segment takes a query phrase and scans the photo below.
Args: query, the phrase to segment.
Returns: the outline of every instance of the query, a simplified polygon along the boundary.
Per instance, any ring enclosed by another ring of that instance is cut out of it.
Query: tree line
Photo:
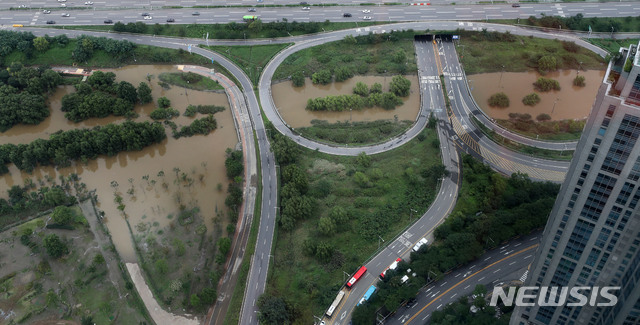
[[[503,177],[469,155],[465,155],[462,160],[464,173],[463,184],[458,203],[452,214],[434,231],[435,243],[429,246],[423,245],[418,252],[412,252],[410,263],[401,262],[396,270],[388,270],[383,281],[379,282],[379,289],[369,302],[356,308],[352,319],[354,324],[374,324],[376,311],[381,308],[392,313],[406,300],[415,296],[420,288],[429,281],[438,279],[446,272],[476,259],[487,249],[495,248],[501,243],[515,236],[529,233],[534,229],[543,227],[559,190],[559,185],[548,182],[532,182],[526,174],[517,173],[508,178]],[[409,270],[417,275],[404,284],[400,280]]]
[[[394,109],[398,106],[403,104],[403,101],[399,98],[409,96],[411,83],[406,77],[398,75],[391,80],[389,92],[382,92],[382,86],[378,83],[374,83],[370,89],[366,84],[359,81],[353,89],[353,95],[339,95],[322,97],[309,99],[307,103],[306,109],[313,111],[343,111],[349,109],[361,110],[365,107],[372,107],[377,106],[389,110]],[[315,76],[322,71],[313,74]]]
[[[33,125],[38,124],[51,114],[46,104],[46,94],[54,91],[57,86],[62,83],[62,77],[56,72],[46,67],[32,68],[24,67],[19,63],[13,63],[10,67],[0,70],[0,132],[4,132],[17,124],[29,124]]]
[[[80,159],[84,161],[91,159],[95,159],[100,155],[113,156],[122,151],[138,151],[152,144],[162,142],[166,137],[165,131],[162,124],[145,122],[138,123],[127,121],[121,124],[110,124],[103,126],[98,126],[91,129],[78,129],[66,131],[59,131],[51,135],[48,140],[38,139],[28,144],[7,144],[0,146],[0,175],[9,172],[6,164],[13,163],[21,170],[30,172],[38,165],[51,165],[59,167],[65,167],[70,165],[72,161]]]
[[[82,82],[75,85],[77,92],[65,95],[62,99],[61,111],[65,112],[65,117],[71,121],[78,122],[95,117],[101,118],[111,115],[131,117],[137,116],[133,111],[134,105],[139,102],[144,104],[151,101],[151,91],[147,83],[141,82],[137,90],[130,82],[122,81],[119,83],[115,83],[115,74],[112,72],[95,71],[92,75],[88,77],[86,82]]]
[[[30,185],[21,186],[13,185],[8,191],[8,200],[0,197],[0,230],[4,230],[5,227],[14,223],[24,218],[31,216],[39,211],[44,211],[60,205],[68,206],[76,203],[76,198],[65,191],[63,187],[59,185],[55,185],[51,187],[41,187],[36,190],[31,182]]]
[[[103,37],[97,37],[82,35],[76,38],[77,42],[76,47],[72,53],[74,59],[80,62],[86,62],[92,58],[94,51],[98,50],[102,50],[119,61],[130,57],[136,46],[134,43],[126,40],[116,40]]]

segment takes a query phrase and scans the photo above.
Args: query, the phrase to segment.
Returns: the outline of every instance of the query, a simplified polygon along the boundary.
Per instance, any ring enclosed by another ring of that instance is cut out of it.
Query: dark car
[[[350,13],[345,13],[344,12],[343,17],[352,17],[352,14]]]
[[[512,7],[517,8],[515,7],[520,7],[520,4],[516,3],[512,4]]]
[[[50,21],[46,21],[46,24],[55,24],[56,22],[52,20],[48,20]]]
[[[105,25],[106,24],[110,24],[114,22],[110,19],[106,19],[108,20],[104,20]]]
[[[169,18],[165,21],[168,22],[175,22],[175,19],[171,18]]]

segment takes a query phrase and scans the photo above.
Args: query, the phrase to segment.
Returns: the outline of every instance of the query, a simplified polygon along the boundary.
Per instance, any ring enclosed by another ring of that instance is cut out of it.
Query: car
[[[345,13],[344,12],[343,17],[352,17],[352,14],[348,13]]]
[[[366,9],[361,11],[366,14],[367,14],[371,12],[370,10]]]
[[[364,16],[363,19],[366,20],[370,20],[373,18],[370,16]]]
[[[49,10],[43,10],[43,14],[49,14],[52,12]]]
[[[55,24],[56,22],[52,20],[48,20],[47,22],[46,20],[46,24]]]
[[[104,20],[105,25],[106,24],[110,24],[114,22],[110,19],[108,19]]]
[[[308,7],[302,7],[302,10],[309,10],[312,8]]]
[[[192,15],[195,16],[199,16],[200,14],[200,13],[196,11],[197,12],[193,12]]]
[[[168,22],[175,22],[175,19],[171,18],[169,18],[165,21]]]
[[[148,13],[142,13],[141,16],[145,17],[151,15]]]
[[[421,246],[428,243],[428,241],[427,239],[423,237],[423,238],[419,240],[413,248],[413,251],[416,252],[421,248]]]
[[[516,8],[521,6],[519,5],[521,4],[515,3],[511,5],[513,6],[512,7]]]
[[[151,20],[152,18],[152,16],[145,16],[144,19],[147,20]]]
[[[87,1],[83,4],[86,5],[92,5],[95,4],[91,1]]]
[[[70,17],[70,14],[66,13],[63,13],[62,12],[61,17]]]
[[[250,8],[249,7],[248,12],[256,12],[256,9],[254,8]]]
[[[397,258],[393,263],[388,266],[384,271],[383,270],[379,276],[382,279],[384,279],[385,276],[387,271],[390,270],[395,270],[397,267],[399,262],[403,261],[402,260],[401,258]]]

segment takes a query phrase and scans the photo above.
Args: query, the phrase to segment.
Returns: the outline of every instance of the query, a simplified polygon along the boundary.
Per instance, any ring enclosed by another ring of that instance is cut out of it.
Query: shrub
[[[535,83],[533,83],[535,89],[542,92],[546,92],[552,90],[560,90],[560,86],[557,80],[549,79],[550,78],[539,77]]]
[[[505,93],[501,92],[499,93],[493,94],[488,100],[489,105],[493,107],[496,107],[505,108],[509,106],[509,99],[508,97]]]
[[[547,121],[551,120],[551,116],[548,114],[542,113],[537,116],[536,119],[541,122],[546,121]]]
[[[541,57],[538,61],[538,69],[541,73],[545,73],[549,71],[553,71],[557,70],[557,61],[555,57],[550,55],[546,55]]]
[[[533,106],[539,103],[541,99],[537,93],[533,93],[526,95],[522,100],[522,101],[525,105],[532,106]]]

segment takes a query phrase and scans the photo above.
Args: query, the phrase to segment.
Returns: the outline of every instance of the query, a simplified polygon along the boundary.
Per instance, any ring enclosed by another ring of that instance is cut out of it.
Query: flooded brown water
[[[326,85],[314,85],[308,78],[303,87],[293,87],[291,81],[282,82],[272,85],[272,92],[275,104],[282,118],[293,128],[311,126],[311,120],[325,120],[331,123],[349,121],[368,121],[393,119],[396,114],[399,120],[415,120],[419,111],[420,103],[419,85],[417,75],[407,76],[411,83],[411,92],[409,96],[403,99],[404,105],[398,107],[394,110],[385,110],[381,108],[366,108],[360,111],[327,112],[309,111],[305,109],[308,99],[332,95],[351,94],[357,82],[363,82],[370,87],[376,82],[382,84],[384,91],[388,91],[392,77],[372,76],[356,76],[344,82],[336,82]]]
[[[234,148],[238,143],[230,109],[215,114],[219,128],[207,136],[197,136],[176,140],[171,137],[171,131],[167,128],[168,138],[160,144],[152,145],[139,152],[123,152],[114,157],[101,157],[88,163],[58,170],[50,167],[39,167],[31,174],[20,172],[15,166],[10,165],[10,174],[0,176],[0,197],[7,197],[7,189],[14,185],[22,185],[25,178],[42,179],[47,175],[56,179],[61,175],[77,173],[89,189],[96,189],[100,209],[105,212],[105,219],[115,245],[125,262],[136,262],[130,234],[125,221],[114,200],[114,193],[118,191],[126,206],[125,211],[133,231],[138,223],[152,223],[158,231],[175,219],[181,204],[188,208],[199,206],[208,231],[214,229],[215,210],[223,210],[227,184],[224,162],[226,147]],[[126,120],[121,117],[111,117],[103,119],[93,119],[77,124],[67,121],[60,109],[60,100],[65,93],[72,91],[73,87],[61,87],[50,100],[52,115],[40,125],[15,127],[0,135],[0,143],[26,143],[38,137],[47,138],[49,134],[61,129],[66,130],[79,127],[88,127]],[[169,98],[173,107],[184,113],[188,104],[212,104],[229,107],[225,94],[197,91],[176,87],[166,90],[159,86],[157,77],[150,80],[154,100],[162,96]],[[114,70],[118,81],[124,80],[136,85],[145,80],[147,73],[157,76],[161,72],[178,70],[171,66],[130,66]],[[149,120],[148,115],[155,107],[155,103],[142,106],[138,105],[135,109],[141,116],[134,121]],[[181,116],[174,120],[179,126],[191,124],[192,118]],[[217,183],[223,184],[223,191],[217,191]],[[176,180],[175,167],[179,169],[178,178],[187,180]],[[216,225],[223,229],[227,225],[223,222]],[[113,180],[119,184],[115,188],[110,185]],[[126,193],[133,187],[133,195]],[[149,175],[148,180],[142,179],[144,175]],[[164,176],[157,175],[164,170]],[[171,213],[174,217],[169,219]]]
[[[577,70],[566,70],[546,74],[544,77],[557,80],[561,86],[561,91],[537,92],[541,99],[539,103],[533,107],[522,104],[522,98],[528,94],[534,92],[533,84],[541,75],[534,71],[526,72],[505,72],[500,82],[500,72],[494,73],[477,74],[468,76],[472,94],[475,100],[485,113],[495,119],[508,119],[508,113],[529,113],[533,118],[542,113],[550,114],[552,120],[573,119],[586,119],[590,113],[598,88],[602,82],[605,70],[598,70],[580,71],[579,74],[585,77],[586,87],[578,87],[573,85],[573,80],[577,74]],[[489,96],[499,92],[503,92],[510,98],[510,106],[504,109],[490,107],[487,102]]]

